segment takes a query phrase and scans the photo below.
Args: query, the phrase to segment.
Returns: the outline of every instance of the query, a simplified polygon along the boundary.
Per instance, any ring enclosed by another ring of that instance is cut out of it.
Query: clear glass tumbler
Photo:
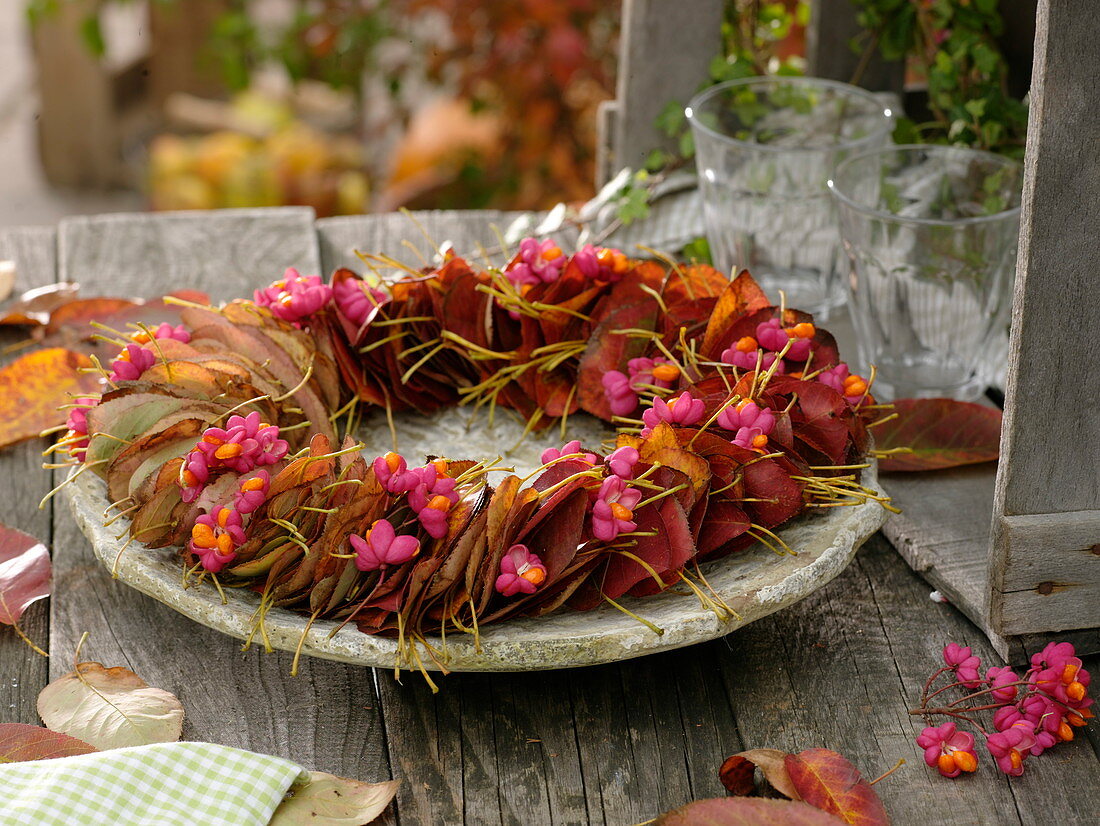
[[[1022,169],[1017,162],[998,155],[956,147],[919,145],[871,151],[851,157],[838,166],[829,185],[838,206],[843,244],[851,263],[848,284],[849,307],[863,364],[877,366],[876,395],[885,398],[947,396],[969,401],[979,396],[1003,361],[1015,270],[1019,229]]]
[[[726,272],[747,268],[775,301],[779,289],[785,290],[788,305],[823,316],[845,300],[840,274],[844,269],[834,206],[826,185],[837,163],[854,152],[888,144],[893,125],[891,113],[876,96],[856,86],[814,78],[766,77],[737,80],[714,86],[695,97],[685,111],[693,133],[709,243],[716,267]]]

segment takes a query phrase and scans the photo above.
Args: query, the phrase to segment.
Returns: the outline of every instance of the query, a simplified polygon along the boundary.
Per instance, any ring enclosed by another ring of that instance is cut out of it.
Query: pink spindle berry
[[[720,356],[720,361],[743,370],[756,370],[758,366],[761,371],[771,368],[778,358],[776,353],[761,350],[756,339],[750,336],[745,336],[723,351]],[[776,368],[776,373],[785,373],[785,368],[781,362]]]
[[[538,556],[530,552],[526,545],[516,544],[509,548],[501,560],[500,573],[495,582],[495,589],[505,597],[511,597],[519,593],[534,594],[546,579],[547,569]]]
[[[1003,732],[996,732],[988,736],[986,742],[987,748],[1001,771],[1011,776],[1021,776],[1024,769],[1024,761],[1034,743],[1034,735],[1029,736],[1024,727],[1015,724]]]
[[[504,276],[519,290],[541,283],[551,283],[559,278],[567,259],[557,244],[548,239],[540,243],[535,238],[529,237],[521,241],[517,260],[505,270]]]
[[[217,573],[237,557],[237,548],[246,541],[240,514],[232,508],[221,506],[211,513],[202,515],[196,519],[188,546],[189,550],[198,557],[204,569],[212,573]]]
[[[834,367],[823,371],[816,376],[817,380],[837,391],[851,406],[858,406],[866,397],[868,389],[868,382],[860,376],[855,374],[850,374],[848,365],[842,362]]]
[[[623,446],[615,450],[606,458],[605,463],[612,474],[623,479],[633,478],[634,468],[641,457],[637,449],[629,446]]]
[[[1031,664],[1038,668],[1061,668],[1069,661],[1076,657],[1075,647],[1070,642],[1051,642],[1046,645],[1043,650],[1031,656]]]
[[[619,370],[611,370],[604,373],[601,380],[605,396],[608,401],[612,414],[616,416],[626,416],[635,410],[638,404],[638,395],[631,388],[629,378]]]
[[[268,287],[254,292],[254,300],[257,305],[268,307],[276,318],[297,324],[329,304],[333,296],[332,288],[324,284],[318,275],[302,276],[295,268],[288,268],[281,280],[275,282]]]
[[[240,473],[248,473],[258,466],[272,465],[283,459],[289,450],[288,442],[279,438],[279,426],[263,423],[259,412],[254,411],[245,417],[235,415],[230,417],[225,428],[211,427],[206,430],[196,448],[206,455],[208,464],[212,467],[222,466]]]
[[[408,494],[408,502],[411,509],[415,512],[422,526],[429,535],[437,539],[444,537],[447,533],[449,512],[452,505],[458,501],[459,496],[455,490],[456,482],[453,478],[440,474],[432,464],[412,471],[420,481]]]
[[[608,542],[614,540],[619,534],[634,531],[638,525],[633,521],[634,511],[641,499],[641,492],[635,488],[628,487],[622,478],[618,476],[606,477],[602,483],[593,506],[592,515],[592,524],[593,534],[598,540]]]
[[[943,657],[946,665],[954,669],[957,679],[969,688],[974,689],[980,685],[979,671],[981,664],[980,658],[971,654],[971,648],[960,646],[956,643],[950,643],[944,648]]]
[[[970,733],[957,731],[956,724],[949,721],[937,727],[926,727],[916,739],[917,744],[924,749],[924,754],[927,765],[937,768],[942,775],[948,777],[957,777],[962,771],[973,772],[977,767],[977,759],[974,749],[974,737]]]
[[[637,391],[643,389],[646,384],[669,390],[680,377],[680,368],[666,358],[637,357],[628,361],[627,366],[631,389]]]
[[[86,453],[89,443],[87,425],[87,414],[90,409],[98,404],[99,399],[94,397],[82,397],[75,400],[74,405],[70,410],[66,422],[68,430],[63,438],[68,453],[77,460],[83,462],[86,457]]]
[[[127,345],[119,355],[111,364],[111,372],[108,379],[113,382],[124,381],[133,381],[139,379],[143,373],[157,362],[157,357],[152,351],[136,343]]]
[[[260,469],[241,479],[238,484],[238,490],[234,493],[233,506],[239,513],[250,514],[262,505],[266,500],[270,484],[270,476],[266,470]]]
[[[615,283],[621,280],[623,276],[630,268],[629,260],[620,250],[609,248],[597,248],[590,244],[582,247],[575,255],[573,260],[584,275],[590,279],[606,281],[610,283]]]
[[[333,300],[340,313],[352,324],[360,327],[373,318],[379,308],[389,300],[388,294],[382,289],[371,286],[365,282],[354,278],[347,278],[333,283]]]
[[[132,334],[131,339],[136,343],[142,345],[149,343],[154,338],[159,340],[172,339],[185,344],[189,343],[191,339],[191,335],[183,324],[173,326],[167,322],[163,322],[154,330],[152,330],[152,338],[145,330],[141,330]]]
[[[417,555],[420,550],[420,542],[416,537],[408,535],[397,536],[393,526],[386,518],[375,521],[364,537],[353,534],[349,536],[349,542],[356,554],[355,564],[360,571],[373,571],[384,567],[404,564]]]
[[[769,408],[761,407],[753,400],[743,400],[735,405],[725,408],[718,416],[716,422],[721,427],[735,432],[732,443],[744,448],[754,450],[763,450],[768,442],[768,437],[774,429],[776,419],[774,413]]]
[[[383,456],[377,457],[372,464],[373,469],[380,484],[391,494],[406,493],[416,487],[421,481],[418,475],[409,470],[405,458],[398,454],[393,452],[388,452]]]
[[[595,454],[582,452],[580,440],[573,440],[563,445],[560,449],[554,448],[548,448],[542,452],[540,459],[544,465],[557,460],[564,456],[570,456],[574,459],[585,462],[590,465],[595,465],[599,459]]]
[[[987,669],[986,678],[992,688],[991,695],[994,699],[1003,702],[1011,701],[1017,695],[1017,688],[1015,684],[1020,678],[1008,667],[994,667]]]
[[[699,422],[703,419],[705,411],[704,401],[695,399],[688,391],[684,391],[681,395],[667,402],[660,398],[654,398],[652,406],[644,412],[642,418],[645,426],[641,432],[642,437],[648,436],[659,423],[664,422],[685,426],[689,426]]]

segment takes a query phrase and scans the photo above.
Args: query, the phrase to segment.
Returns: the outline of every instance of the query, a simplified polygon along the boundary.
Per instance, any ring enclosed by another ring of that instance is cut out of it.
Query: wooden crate
[[[1070,636],[1087,649],[1099,650],[1100,600],[1100,416],[1094,402],[1100,395],[1100,372],[1094,368],[1092,348],[1100,341],[1100,173],[1100,40],[1082,21],[1095,11],[1094,0],[1040,0],[1038,5],[1018,264],[1013,306],[1000,463],[953,471],[889,476],[883,482],[903,511],[883,529],[908,563],[979,626],[1003,655],[1015,658],[1053,632]],[[687,100],[705,77],[705,62],[680,53],[680,34],[667,24],[667,5],[647,0],[626,0],[618,99],[607,107],[604,140],[605,177],[622,165],[637,164],[647,149],[664,144],[653,119],[669,99]],[[810,75],[848,81],[859,60],[847,44],[857,30],[850,0],[816,0],[807,37]],[[692,32],[717,31],[722,4],[711,0],[680,0],[676,14],[689,20]],[[900,90],[901,67],[876,63],[865,70],[862,81],[870,88]],[[1005,0],[1002,5],[1012,31],[1030,32],[1028,16],[1035,0]],[[708,41],[701,37],[697,51],[710,54]],[[653,61],[654,54],[675,55],[676,60]]]

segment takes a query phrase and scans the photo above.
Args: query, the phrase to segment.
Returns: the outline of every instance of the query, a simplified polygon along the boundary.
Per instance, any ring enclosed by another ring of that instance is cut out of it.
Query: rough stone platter
[[[725,620],[703,606],[691,592],[675,588],[658,595],[620,600],[622,605],[664,631],[659,634],[608,605],[585,613],[564,609],[545,617],[513,619],[481,629],[479,651],[471,637],[456,632],[445,639],[428,637],[451,671],[521,671],[574,667],[618,661],[714,639],[794,603],[829,582],[847,566],[862,543],[880,528],[888,514],[878,503],[872,501],[856,506],[824,509],[799,516],[778,533],[797,555],[780,555],[760,545],[700,567],[710,584],[737,616]],[[121,520],[104,529],[102,515],[108,506],[105,483],[91,474],[81,474],[66,487],[73,515],[103,564],[122,581],[200,623],[242,640],[249,636],[260,597],[252,591],[227,588],[228,603],[224,605],[212,584],[182,588],[180,562],[175,549],[149,549],[135,541],[122,554]],[[401,422],[402,453],[410,458],[435,451],[454,458],[494,456],[515,441],[516,425],[510,421],[474,428],[456,410]],[[396,639],[362,634],[350,624],[330,639],[335,621],[315,621],[300,648],[303,654],[349,663],[378,667],[411,666],[399,660]],[[283,650],[297,650],[308,618],[276,607],[266,614],[265,627],[271,644]],[[506,455],[521,474],[539,464],[537,456],[545,446],[562,444],[556,433],[531,437]],[[377,422],[363,431],[367,457],[379,454],[390,448],[387,426]],[[603,434],[594,420],[570,419],[570,436],[595,445]],[[864,471],[863,484],[878,489],[874,466]],[[425,669],[438,670],[430,657],[422,656]]]

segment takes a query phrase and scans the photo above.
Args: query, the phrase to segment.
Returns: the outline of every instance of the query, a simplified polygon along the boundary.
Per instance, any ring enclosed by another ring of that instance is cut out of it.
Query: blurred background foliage
[[[108,7],[144,3],[166,9],[216,8],[209,29],[192,59],[218,78],[221,94],[173,96],[136,157],[152,209],[309,204],[324,215],[399,208],[545,208],[561,201],[583,201],[593,195],[597,107],[613,96],[621,10],[619,0],[29,0],[27,10],[32,26],[55,15],[67,2],[80,4],[79,33],[86,50],[106,61],[111,41],[103,21]],[[997,42],[1004,26],[997,0],[854,0],[864,32],[849,45],[854,51],[906,62],[916,118],[900,120],[896,140],[958,143],[1016,155],[1022,153],[1027,107],[1009,88],[1007,62]],[[805,69],[804,31],[811,11],[808,0],[726,0],[721,53],[712,60],[708,84],[758,74],[801,74]],[[694,153],[680,101],[669,101],[659,127],[677,138],[678,152],[655,151],[646,165],[651,173],[676,169]],[[645,204],[628,191],[624,202],[641,215]]]

